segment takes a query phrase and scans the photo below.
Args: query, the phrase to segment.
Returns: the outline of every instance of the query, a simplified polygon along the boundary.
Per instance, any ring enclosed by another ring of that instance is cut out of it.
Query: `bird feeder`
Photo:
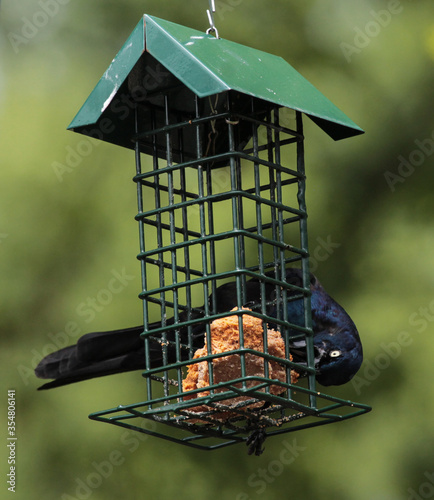
[[[69,126],[71,130],[133,150],[135,155],[140,253],[144,325],[143,336],[147,368],[143,373],[147,392],[146,400],[90,414],[91,418],[203,449],[212,449],[248,440],[252,432],[259,430],[271,435],[344,420],[369,411],[369,407],[318,392],[313,361],[305,187],[303,115],[309,118],[335,141],[360,134],[364,132],[282,58],[145,14]],[[220,320],[237,338],[229,351],[212,350],[214,329]],[[308,365],[302,367],[290,359],[289,342],[303,337],[307,342]],[[293,324],[281,304],[297,299],[303,309],[304,324]],[[287,282],[285,268],[299,267],[300,282]],[[248,291],[252,284],[261,291],[259,303],[253,304]],[[250,343],[250,328],[261,333],[259,347]],[[156,367],[151,359],[158,349],[162,362]],[[295,384],[294,374],[308,375]],[[271,336],[281,344],[270,347]],[[276,290],[268,301],[265,291]],[[193,376],[193,386],[185,381]],[[232,293],[224,295],[230,285]]]

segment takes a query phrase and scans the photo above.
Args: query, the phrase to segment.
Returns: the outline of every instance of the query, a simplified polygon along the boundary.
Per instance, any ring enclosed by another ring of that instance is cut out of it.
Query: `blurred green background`
[[[222,37],[282,56],[367,132],[363,135],[337,143],[305,119],[310,251],[332,241],[332,249],[311,264],[328,291],[351,313],[364,341],[365,361],[356,379],[342,388],[327,388],[327,393],[373,406],[373,412],[353,420],[269,439],[262,457],[248,457],[242,444],[211,452],[197,451],[88,420],[88,413],[144,399],[144,386],[138,373],[124,374],[38,394],[32,367],[51,349],[75,342],[80,333],[139,325],[141,314],[137,232],[133,153],[96,140],[63,176],[56,175],[55,162],[64,163],[83,136],[65,130],[144,12],[205,31],[207,0],[122,0],[42,0],[38,2],[2,0],[0,10],[0,161],[1,342],[2,422],[6,420],[7,389],[17,390],[17,482],[15,498],[76,499],[155,498],[247,500],[258,499],[403,500],[409,498],[434,498],[434,391],[433,387],[434,253],[434,168],[434,5],[432,1],[262,0],[217,0],[216,24]],[[2,499],[8,495],[6,480],[7,467],[6,426],[2,426]],[[117,293],[100,295],[116,273],[127,276]],[[296,459],[290,464],[282,463],[281,455],[291,445]]]

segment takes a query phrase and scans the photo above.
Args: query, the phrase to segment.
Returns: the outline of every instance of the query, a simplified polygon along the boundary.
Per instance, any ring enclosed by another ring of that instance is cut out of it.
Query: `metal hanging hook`
[[[219,36],[218,31],[215,25],[214,18],[214,13],[216,12],[215,1],[216,0],[209,0],[209,9],[207,9],[207,14],[210,26],[205,33],[209,34],[213,32],[213,34],[214,32],[216,37],[218,40]]]

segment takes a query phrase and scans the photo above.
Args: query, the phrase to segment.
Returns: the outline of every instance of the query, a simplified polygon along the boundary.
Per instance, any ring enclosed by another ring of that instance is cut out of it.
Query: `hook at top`
[[[213,14],[216,12],[215,1],[216,0],[209,0],[209,9],[207,9],[207,14],[210,26],[207,30],[206,33],[208,34],[212,32],[214,32],[217,39],[219,38],[218,30],[217,29],[215,25],[214,18]]]

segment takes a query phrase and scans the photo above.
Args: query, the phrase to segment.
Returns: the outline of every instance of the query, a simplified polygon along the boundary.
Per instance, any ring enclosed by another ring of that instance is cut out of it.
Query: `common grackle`
[[[145,369],[144,343],[140,335],[143,331],[143,326],[105,332],[89,333],[81,337],[75,345],[64,348],[45,357],[34,370],[38,378],[55,379],[43,385],[38,389],[46,389],[96,377],[135,370]],[[350,381],[360,367],[363,358],[361,341],[355,325],[344,309],[329,296],[315,276],[311,274],[310,279],[313,337],[315,357],[316,380],[323,385],[340,385]],[[269,283],[262,284],[256,279],[251,279],[245,283],[245,306],[260,312],[262,304],[266,304],[266,314],[272,317],[282,317],[281,302],[276,295],[276,285]],[[219,286],[212,301],[217,305],[217,313],[230,311],[237,303],[236,283],[232,282]],[[304,322],[303,300],[298,294],[298,298],[286,302],[288,320],[295,325],[303,326]],[[306,340],[300,337],[289,345],[295,362],[306,365]],[[204,342],[205,322],[197,322],[191,333],[195,350],[202,347]],[[162,348],[157,339],[150,342],[152,367],[157,367],[162,365]],[[299,269],[290,268],[286,269],[286,283],[302,287],[302,274]],[[184,322],[188,319],[203,317],[203,308],[195,308],[188,318],[181,312],[179,320]],[[169,341],[168,362],[174,362],[176,353],[175,349]],[[187,343],[188,333],[187,328],[179,328],[182,343]],[[286,298],[295,297],[296,292],[289,287]],[[175,339],[173,330],[167,335],[168,341]],[[161,321],[150,326],[150,329],[161,327]],[[166,325],[174,325],[174,319],[167,321]],[[265,296],[261,299],[261,287]],[[188,350],[184,352],[187,360]]]

